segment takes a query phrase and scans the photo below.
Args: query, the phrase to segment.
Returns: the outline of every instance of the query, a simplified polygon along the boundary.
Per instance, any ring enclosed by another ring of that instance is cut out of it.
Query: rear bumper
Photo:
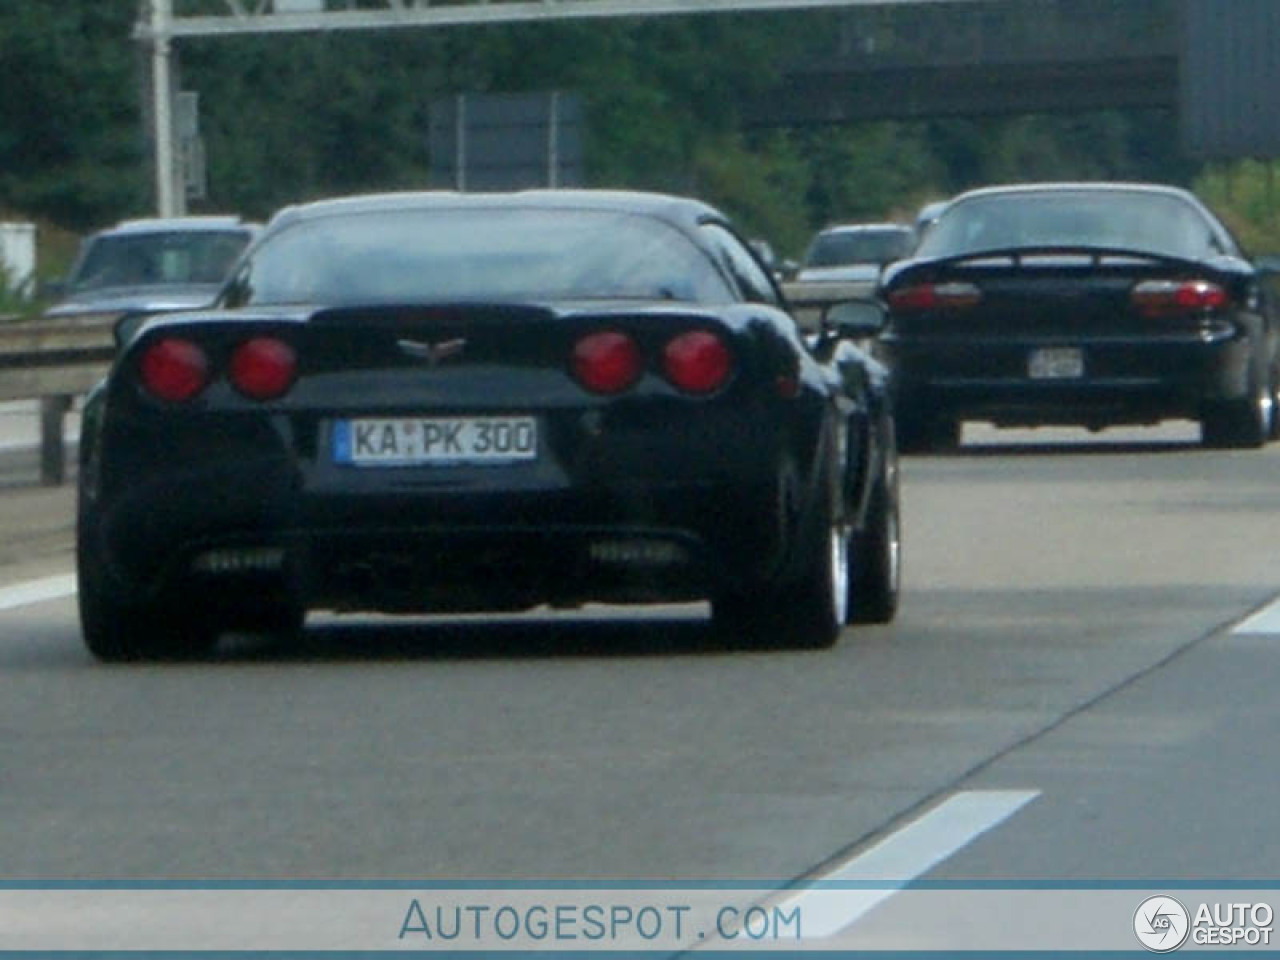
[[[546,602],[686,600],[770,578],[787,563],[799,515],[809,504],[813,451],[795,447],[797,433],[779,418],[719,417],[657,432],[615,429],[528,464],[495,467],[365,468],[336,465],[319,442],[308,456],[297,457],[289,423],[264,429],[260,422],[239,437],[233,429],[162,437],[134,429],[97,473],[81,523],[92,559],[121,596],[173,595],[214,606],[232,606],[253,592],[282,593],[309,608],[406,612],[527,607]],[[158,448],[175,454],[161,466],[153,454]]]
[[[936,338],[890,339],[885,351],[895,371],[900,410],[931,417],[989,420],[998,424],[1078,424],[1097,427],[1113,423],[1147,423],[1169,418],[1200,418],[1209,405],[1245,397],[1250,389],[1251,346],[1247,336],[1233,335],[1216,338],[1114,339],[1070,343],[1010,340],[966,341]],[[1030,375],[1030,356],[1037,349],[1066,346],[1081,350],[1084,371],[1079,377],[1037,378]]]
[[[101,537],[96,553],[121,591],[136,595],[162,592],[217,606],[235,605],[237,597],[256,590],[286,594],[309,608],[402,612],[518,608],[544,603],[676,601],[710,596],[722,587],[767,578],[785,558],[784,524],[777,516],[777,501],[787,495],[766,489],[695,487],[626,496],[568,495],[555,497],[501,496],[460,501],[446,496],[385,501],[377,510],[330,498],[332,512],[310,502],[300,510],[242,511],[189,497],[185,506],[170,505],[165,523],[151,523],[148,537],[138,538],[141,503],[120,503],[86,534]]]

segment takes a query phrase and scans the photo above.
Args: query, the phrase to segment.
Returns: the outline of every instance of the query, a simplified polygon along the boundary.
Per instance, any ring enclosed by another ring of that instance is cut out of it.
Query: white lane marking
[[[41,441],[38,439],[7,441],[0,442],[0,453],[12,453],[35,452],[39,451],[41,447]],[[78,432],[64,433],[64,445],[70,450],[77,447],[79,436]]]
[[[10,442],[0,442],[0,454],[16,453],[35,452],[40,449],[40,445],[39,441],[14,441]]]
[[[1280,597],[1246,618],[1235,626],[1231,632],[1238,635],[1249,634],[1280,634]]]
[[[40,402],[36,401],[14,401],[0,403],[0,455],[39,451],[41,444]],[[63,436],[65,445],[72,447],[78,443],[82,416],[81,403],[77,402],[66,414]]]
[[[0,589],[0,611],[5,611],[21,607],[71,596],[76,593],[76,577],[72,574],[64,574],[16,584],[12,586]]]
[[[868,849],[833,867],[814,881],[813,886],[799,891],[778,905],[785,911],[800,907],[805,939],[829,937],[853,924],[866,913],[1012,815],[1040,794],[1039,790],[960,791],[923,816],[892,833]],[[841,884],[856,888],[841,889]]]

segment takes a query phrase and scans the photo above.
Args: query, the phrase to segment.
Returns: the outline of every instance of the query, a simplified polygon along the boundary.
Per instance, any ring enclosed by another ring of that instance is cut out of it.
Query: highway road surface
[[[1091,436],[1073,431],[1001,432],[970,427],[961,454],[905,461],[905,597],[892,627],[848,630],[831,652],[749,651],[714,642],[701,607],[419,620],[313,617],[302,640],[286,645],[233,637],[208,663],[103,667],[81,649],[70,579],[71,491],[8,485],[0,495],[0,878],[734,879],[772,883],[893,873],[939,879],[1070,880],[1275,878],[1280,854],[1280,616],[1267,608],[1280,592],[1280,451],[1202,451],[1190,425]]]

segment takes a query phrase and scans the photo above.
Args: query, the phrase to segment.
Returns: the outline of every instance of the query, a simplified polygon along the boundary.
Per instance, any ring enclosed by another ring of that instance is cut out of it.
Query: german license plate
[[[1030,351],[1028,362],[1028,376],[1032,379],[1071,379],[1084,377],[1084,362],[1083,351],[1078,348],[1042,348]]]
[[[537,456],[538,426],[536,418],[525,416],[506,417],[412,418],[366,418],[335,421],[333,429],[332,451],[335,463],[358,466],[403,466],[500,465],[534,460]]]

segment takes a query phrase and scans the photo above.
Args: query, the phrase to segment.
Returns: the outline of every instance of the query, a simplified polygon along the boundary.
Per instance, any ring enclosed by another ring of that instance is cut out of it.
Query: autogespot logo
[[[1177,900],[1168,896],[1159,895],[1148,898],[1138,908],[1134,916],[1133,925],[1136,936],[1144,947],[1152,952],[1165,953],[1175,950],[1186,941],[1190,927],[1190,917],[1185,907]]]

